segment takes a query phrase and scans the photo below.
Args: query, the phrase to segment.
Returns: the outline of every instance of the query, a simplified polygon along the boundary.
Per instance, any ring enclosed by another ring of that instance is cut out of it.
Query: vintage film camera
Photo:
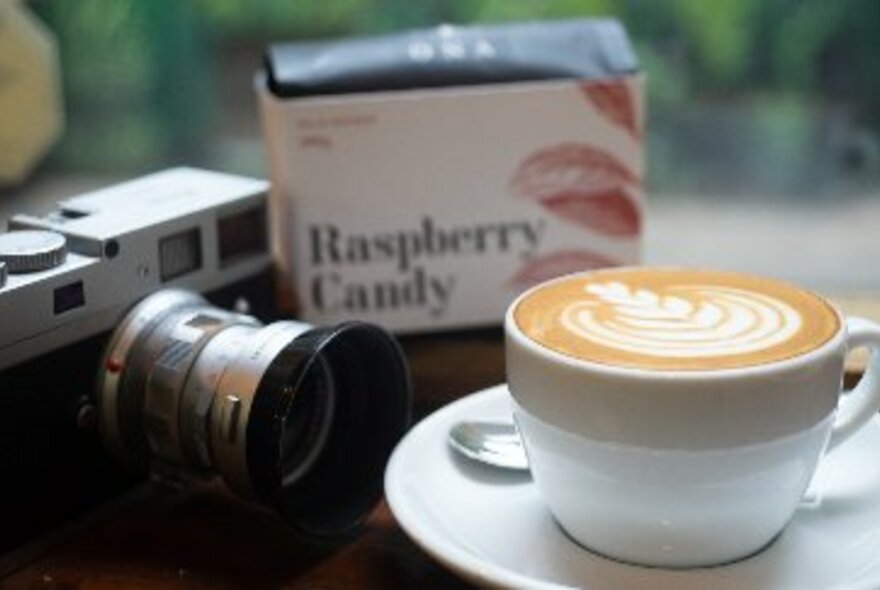
[[[275,509],[298,529],[313,534],[345,533],[365,515],[381,494],[381,475],[389,453],[409,422],[410,390],[405,360],[394,338],[374,325],[352,322],[322,329],[289,320],[262,325],[274,315],[271,257],[269,253],[267,184],[263,181],[180,167],[67,200],[47,216],[15,215],[0,243],[0,554],[96,506],[148,475],[173,484],[219,476],[235,491]],[[261,320],[229,309],[247,309]]]

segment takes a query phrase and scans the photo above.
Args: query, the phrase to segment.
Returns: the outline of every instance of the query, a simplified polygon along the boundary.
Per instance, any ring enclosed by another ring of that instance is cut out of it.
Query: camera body
[[[202,293],[213,305],[242,309],[264,320],[274,313],[271,259],[269,252],[267,182],[189,168],[175,168],[66,200],[47,216],[16,215],[9,221],[9,232],[0,237],[0,319],[0,554],[96,506],[130,487],[137,478],[118,465],[104,449],[96,431],[95,382],[110,333],[128,310],[151,293],[170,287]]]

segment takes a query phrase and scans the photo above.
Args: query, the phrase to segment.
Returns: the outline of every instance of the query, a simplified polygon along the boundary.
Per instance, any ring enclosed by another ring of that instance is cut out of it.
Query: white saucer
[[[453,454],[446,441],[449,426],[461,419],[510,419],[510,398],[505,385],[478,392],[441,409],[413,428],[395,450],[386,472],[385,485],[389,507],[406,533],[432,557],[470,582],[487,587],[554,589],[577,587],[591,590],[660,588],[682,590],[709,589],[878,590],[880,582],[880,418],[874,418],[865,429],[824,460],[812,487],[820,493],[818,501],[798,509],[793,521],[775,543],[758,555],[728,566],[680,571],[646,568],[613,562],[580,548],[565,536],[542,504],[529,477],[475,465]]]

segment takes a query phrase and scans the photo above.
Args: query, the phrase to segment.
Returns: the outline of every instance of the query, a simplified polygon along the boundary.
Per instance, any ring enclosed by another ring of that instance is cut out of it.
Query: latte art
[[[670,357],[707,357],[749,353],[772,347],[786,341],[799,331],[802,323],[799,313],[788,305],[771,297],[733,288],[702,286],[672,287],[665,293],[647,289],[634,289],[621,282],[589,284],[585,289],[586,300],[573,302],[562,311],[560,322],[574,335],[607,346],[642,354]]]
[[[837,334],[841,326],[837,312],[821,298],[807,291],[773,280],[735,273],[665,268],[618,268],[582,273],[547,282],[527,292],[513,307],[514,320],[524,335],[541,345],[571,357],[604,364],[662,370],[707,370],[755,365],[794,357],[819,347]]]

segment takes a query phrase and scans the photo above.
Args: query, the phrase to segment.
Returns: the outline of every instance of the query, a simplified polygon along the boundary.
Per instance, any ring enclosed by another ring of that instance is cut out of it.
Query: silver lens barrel
[[[303,530],[320,534],[337,534],[359,521],[378,497],[384,461],[408,424],[410,393],[405,360],[392,337],[374,325],[353,323],[326,329],[314,329],[303,323],[285,321],[263,326],[251,317],[218,309],[196,294],[168,289],[146,298],[127,315],[112,336],[100,369],[97,392],[101,433],[106,445],[120,460],[135,469],[177,479],[219,474],[236,492],[272,505]],[[348,491],[332,490],[341,485]]]
[[[248,477],[245,451],[249,411],[260,380],[275,356],[296,337],[310,329],[309,325],[292,322],[279,322],[265,327],[251,317],[218,309],[194,293],[168,290],[147,298],[128,315],[116,331],[108,348],[101,373],[99,403],[106,445],[125,463],[168,475],[219,472],[230,486],[242,495],[255,496]],[[323,402],[332,409],[333,400],[330,394]],[[332,411],[326,411],[327,421],[332,417]]]

